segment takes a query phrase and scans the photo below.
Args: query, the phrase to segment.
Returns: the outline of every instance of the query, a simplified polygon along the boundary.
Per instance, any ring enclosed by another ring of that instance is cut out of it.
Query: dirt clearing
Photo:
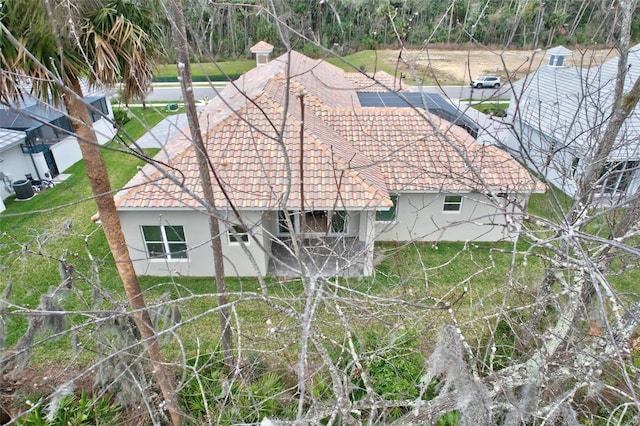
[[[512,50],[502,51],[480,50],[470,50],[430,49],[421,51],[408,51],[402,58],[409,64],[414,64],[419,78],[426,82],[433,82],[435,76],[440,84],[445,85],[467,84],[471,79],[483,74],[492,74],[502,77],[503,82],[517,80],[538,67],[546,64],[549,58],[545,49],[534,53],[532,50]],[[582,51],[575,49],[572,56],[566,58],[565,66],[579,66],[587,68],[601,63],[616,56],[617,52],[611,49],[587,50]],[[386,59],[392,65],[397,58],[397,52],[390,51]],[[403,67],[402,73],[409,73],[409,67]]]

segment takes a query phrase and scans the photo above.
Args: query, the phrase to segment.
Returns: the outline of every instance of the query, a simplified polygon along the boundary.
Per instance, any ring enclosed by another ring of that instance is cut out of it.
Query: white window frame
[[[390,198],[393,204],[393,206],[388,210],[384,210],[376,211],[375,221],[381,223],[393,223],[397,222],[398,212],[398,208],[399,194],[390,194]],[[384,217],[387,215],[391,216],[388,218]]]
[[[349,219],[349,215],[348,211],[344,210],[333,210],[326,213],[331,215],[330,221],[328,225],[329,229],[329,235],[348,235],[350,228],[349,224],[350,220]],[[342,214],[343,226],[343,231],[334,231],[334,225],[336,222],[336,218],[340,217]]]
[[[293,210],[279,210],[277,213],[277,234],[283,236],[294,235],[299,231],[300,227],[299,219],[300,213]],[[290,218],[292,225],[294,229],[292,230],[288,229],[284,232],[283,229],[287,225],[286,218],[285,214],[288,214]]]
[[[634,175],[640,166],[640,161],[636,160],[621,160],[619,161],[607,161],[601,173],[600,181],[601,194],[608,195],[613,195],[625,193],[634,179]]]
[[[250,235],[248,229],[241,225],[230,225],[227,232],[228,240],[228,245],[239,245],[243,244],[248,245],[250,242]]]
[[[443,213],[448,214],[456,214],[461,212],[464,198],[462,195],[450,194],[444,196],[443,209]],[[455,206],[459,207],[455,210],[445,208],[448,206]],[[459,201],[454,201],[450,198],[459,198]]]
[[[188,248],[184,227],[181,225],[141,225],[140,229],[147,259],[154,261],[162,260],[163,261],[169,260],[180,261],[189,261]],[[157,228],[160,232],[160,240],[147,240],[144,229],[146,228]],[[184,240],[169,240],[167,236],[167,229],[171,229],[180,230]],[[149,244],[157,244],[162,246],[164,255],[153,255],[149,248]],[[184,250],[172,250],[172,246],[176,245],[184,245]]]

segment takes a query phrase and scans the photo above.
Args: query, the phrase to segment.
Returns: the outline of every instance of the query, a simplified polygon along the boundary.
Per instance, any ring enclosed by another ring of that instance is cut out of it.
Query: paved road
[[[135,143],[141,148],[162,148],[166,143],[175,138],[184,132],[189,132],[188,125],[188,121],[186,113],[167,115],[163,120],[138,139]],[[203,106],[198,106],[197,110],[199,113]]]
[[[181,88],[177,85],[154,85],[153,90],[146,98],[147,101],[152,102],[174,101],[181,102],[182,98]],[[194,85],[193,88],[194,95],[196,100],[201,100],[207,97],[211,99],[218,95],[215,88],[203,85]]]

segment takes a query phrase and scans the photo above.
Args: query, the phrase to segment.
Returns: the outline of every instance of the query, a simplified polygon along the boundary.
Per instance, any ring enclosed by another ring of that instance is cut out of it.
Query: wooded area
[[[261,40],[270,41],[280,52],[283,48],[278,37],[276,19],[284,20],[299,36],[292,41],[292,47],[310,56],[319,51],[318,46],[333,49],[341,54],[368,49],[395,47],[402,43],[412,47],[421,47],[427,44],[446,44],[455,49],[468,47],[468,43],[505,48],[544,48],[556,45],[581,45],[610,44],[613,40],[611,29],[617,25],[620,15],[617,8],[611,6],[611,1],[555,0],[498,0],[494,1],[478,0],[333,0],[275,1],[273,10],[283,11],[277,17],[267,13],[263,6],[270,10],[269,2],[253,1],[242,2],[217,0],[212,2],[189,2],[184,8],[194,53],[204,58],[214,57],[220,59],[248,56],[249,47]],[[636,40],[640,34],[640,20],[636,14],[632,23],[631,37]]]

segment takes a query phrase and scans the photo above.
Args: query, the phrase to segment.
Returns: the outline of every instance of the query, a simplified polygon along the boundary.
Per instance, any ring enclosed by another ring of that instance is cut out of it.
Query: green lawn
[[[491,114],[497,117],[505,117],[509,104],[507,101],[506,103],[500,102],[481,102],[483,103],[474,104],[470,105],[477,110],[485,114]]]
[[[363,71],[369,73],[379,70],[385,71],[393,75],[395,74],[395,69],[381,52],[371,50],[367,50],[343,57],[344,58],[328,58],[327,62],[331,63],[339,67],[348,72]]]
[[[96,212],[85,170],[84,164],[81,160],[63,173],[71,175],[68,179],[26,201],[16,201],[14,196],[4,201],[7,208],[0,216],[0,259],[0,289],[6,289],[8,284],[12,283],[11,301],[18,305],[33,308],[38,306],[41,295],[47,292],[50,287],[58,285],[61,280],[59,272],[59,258],[64,257],[77,268],[79,288],[89,290],[82,282],[89,281],[92,276],[105,288],[121,294],[121,287],[101,227],[89,220]],[[125,146],[112,142],[104,148],[103,154],[109,170],[112,187],[120,188],[130,179],[143,161],[132,154]],[[163,117],[151,109],[143,111],[135,108],[130,111],[138,118],[130,121],[120,133],[125,141],[131,136],[138,138],[144,131],[144,123],[151,127]],[[23,318],[17,318],[9,328],[8,342],[13,342],[24,330],[26,323]],[[87,307],[87,303],[78,299],[84,297],[80,291],[67,301],[69,308]],[[86,247],[102,269],[99,275],[95,275]],[[63,232],[63,228],[71,222],[71,230]],[[146,152],[152,156],[158,150]]]
[[[255,67],[256,63],[254,59],[250,60],[218,62],[196,63],[191,63],[193,81],[206,81],[206,76],[213,81],[225,81],[234,80],[246,72]],[[175,64],[164,64],[157,66],[154,74],[157,81],[175,81],[177,74],[177,68]]]
[[[339,67],[348,72],[364,71],[370,73],[379,70],[385,71],[392,75],[401,74],[395,69],[394,62],[390,60],[388,52],[380,51],[366,50],[341,58],[327,57],[327,62],[331,63]],[[213,81],[222,81],[233,80],[255,67],[255,60],[250,60],[215,62],[193,63],[192,66],[193,81],[206,81],[206,77]],[[164,64],[157,66],[155,74],[156,81],[176,81],[177,75],[176,64]],[[409,80],[406,81],[411,84]]]
[[[494,309],[511,302],[515,305],[529,302],[543,272],[543,265],[534,257],[524,258],[525,243],[519,244],[514,255],[511,243],[464,243],[448,242],[435,245],[428,243],[399,244],[381,243],[376,245],[376,257],[380,262],[373,276],[349,279],[338,278],[325,284],[325,291],[338,297],[354,310],[362,309],[362,327],[403,327],[416,330],[425,341],[432,341],[440,325],[451,320],[450,308],[455,311],[457,320],[471,325],[471,319],[482,317],[495,320]],[[42,295],[60,283],[59,260],[63,255],[75,268],[73,292],[63,304],[68,310],[90,310],[96,288],[123,302],[122,287],[101,229],[89,219],[97,211],[91,198],[83,163],[79,162],[67,171],[72,176],[64,182],[28,201],[7,200],[7,210],[0,215],[0,262],[3,272],[0,276],[0,290],[13,283],[10,300],[17,306],[5,314],[8,327],[7,343],[13,345],[26,329],[26,318],[19,307],[36,308]],[[178,331],[184,349],[191,355],[201,344],[216,341],[218,331],[214,280],[210,278],[184,278],[140,277],[141,283],[151,304],[165,296],[181,308],[184,324]],[[243,328],[243,337],[270,350],[284,350],[281,345],[296,348],[299,330],[295,321],[283,314],[283,310],[259,300],[260,287],[254,278],[228,278],[228,287],[234,307],[234,321]],[[103,150],[114,188],[125,184],[143,162],[128,152],[126,144],[112,143]],[[303,289],[300,281],[269,278],[267,284],[272,303],[282,308],[301,309]],[[554,219],[558,206],[568,207],[571,201],[559,191],[551,190],[547,194],[533,194],[528,207],[533,214]],[[152,108],[145,110],[132,108],[137,118],[128,122],[120,133],[125,141],[137,138],[166,114]],[[65,359],[71,352],[71,338],[47,342],[35,355],[35,359]],[[320,304],[317,327],[328,335],[342,331],[332,304]],[[264,340],[266,319],[287,330],[277,341]],[[75,326],[86,321],[86,316],[74,315],[68,320]],[[181,348],[172,344],[168,353],[170,357],[179,355]],[[71,232],[62,233],[63,225],[70,219],[73,223]],[[388,303],[387,298],[409,301],[412,305]],[[635,276],[621,281],[625,287],[630,286]],[[481,325],[476,334],[481,338],[483,333]]]

